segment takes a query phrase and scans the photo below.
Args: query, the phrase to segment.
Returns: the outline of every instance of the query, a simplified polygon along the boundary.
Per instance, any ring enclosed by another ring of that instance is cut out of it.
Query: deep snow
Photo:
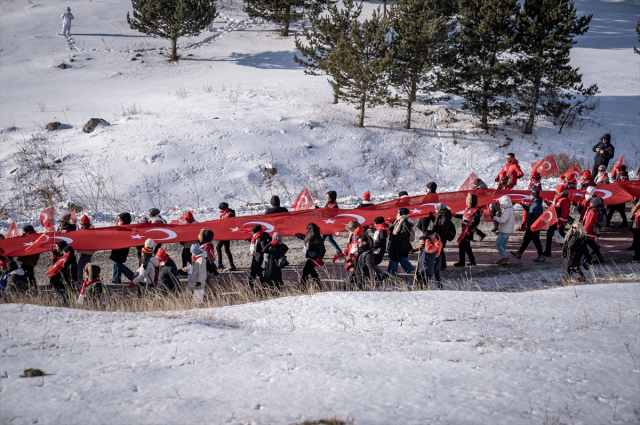
[[[617,155],[625,153],[629,167],[639,166],[640,56],[633,53],[639,2],[577,1],[579,13],[595,13],[589,33],[579,39],[572,53],[572,63],[580,68],[585,84],[597,83],[601,90],[601,109],[583,129],[565,129],[561,135],[547,120],[539,120],[533,136],[525,136],[515,123],[488,133],[478,132],[467,115],[456,113],[458,121],[448,123],[443,104],[428,118],[414,113],[416,130],[401,130],[404,110],[381,107],[367,111],[366,129],[355,128],[357,112],[350,104],[331,105],[331,90],[324,77],[307,76],[292,59],[295,50],[293,37],[281,38],[270,24],[247,18],[239,9],[224,9],[213,33],[205,32],[194,39],[180,39],[182,61],[169,64],[159,53],[170,47],[168,41],[147,37],[128,28],[125,17],[131,3],[123,0],[69,1],[74,17],[71,39],[58,36],[61,6],[54,2],[13,1],[0,3],[0,130],[0,171],[6,182],[0,188],[2,207],[11,210],[10,203],[21,195],[23,181],[13,182],[13,172],[21,141],[42,133],[43,125],[56,119],[64,124],[63,129],[48,134],[51,153],[64,161],[56,165],[70,193],[60,207],[71,201],[83,205],[90,215],[115,212],[107,205],[95,206],[78,192],[90,185],[86,165],[108,179],[107,188],[131,210],[143,211],[152,206],[183,211],[195,207],[215,207],[224,199],[237,206],[268,200],[272,193],[279,193],[287,203],[304,185],[321,197],[326,189],[336,189],[341,196],[357,196],[369,189],[377,202],[402,190],[419,193],[427,181],[434,180],[443,188],[454,191],[472,170],[491,185],[509,150],[516,153],[526,173],[530,163],[551,152],[566,152],[592,159],[591,147],[604,132],[611,132]],[[113,124],[88,135],[80,127],[91,117],[101,117]],[[270,163],[278,168],[278,178],[270,188],[265,180],[264,167]],[[70,68],[63,70],[55,67],[64,60]],[[36,218],[38,210],[19,218]],[[142,113],[130,114],[133,103]],[[460,105],[454,99],[449,106]]]
[[[557,423],[596,424],[638,421],[640,409],[640,283],[580,286],[522,293],[483,293],[440,291],[393,293],[326,293],[209,310],[147,314],[122,314],[15,305],[0,305],[1,333],[1,376],[0,422],[20,424],[177,423],[286,424],[302,419],[353,418],[356,424],[420,424],[431,423],[472,424]],[[24,368],[39,368],[47,372],[45,378],[20,378]]]

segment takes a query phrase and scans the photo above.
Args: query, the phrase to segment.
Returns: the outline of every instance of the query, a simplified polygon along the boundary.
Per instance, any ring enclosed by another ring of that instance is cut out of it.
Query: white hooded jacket
[[[500,233],[505,233],[509,234],[513,233],[514,229],[515,219],[515,212],[512,206],[511,199],[505,195],[499,198],[499,202],[502,210],[501,216],[494,216],[493,220],[499,223],[498,228]]]

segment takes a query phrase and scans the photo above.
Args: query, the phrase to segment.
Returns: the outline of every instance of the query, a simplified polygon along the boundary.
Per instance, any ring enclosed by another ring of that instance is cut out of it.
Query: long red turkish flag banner
[[[262,225],[270,233],[277,230],[282,236],[292,236],[298,233],[305,233],[307,223],[314,222],[319,226],[323,234],[331,234],[343,230],[349,221],[356,220],[365,225],[372,225],[375,217],[382,216],[386,222],[391,222],[395,219],[398,209],[402,207],[408,208],[412,219],[425,217],[434,211],[434,204],[443,203],[455,213],[464,210],[467,193],[472,193],[478,197],[478,207],[496,203],[501,196],[508,195],[514,204],[529,201],[530,191],[489,189],[440,193],[410,197],[405,197],[359,209],[349,209],[323,208],[268,215],[245,216],[197,223],[189,225],[153,224],[148,223],[80,230],[62,234],[45,234],[37,244],[37,239],[44,234],[36,234],[0,240],[0,255],[9,256],[25,256],[50,250],[54,241],[64,240],[78,250],[110,250],[143,245],[144,241],[149,237],[160,243],[176,243],[196,240],[200,229],[204,228],[213,231],[215,240],[243,240],[251,237],[251,228],[256,224]],[[619,204],[640,197],[640,181],[626,181],[596,187],[597,195],[603,199],[605,205]],[[574,202],[580,202],[584,197],[587,188],[570,191],[569,199]],[[555,192],[543,191],[540,196],[549,203],[554,199]],[[32,247],[26,252],[27,247]]]

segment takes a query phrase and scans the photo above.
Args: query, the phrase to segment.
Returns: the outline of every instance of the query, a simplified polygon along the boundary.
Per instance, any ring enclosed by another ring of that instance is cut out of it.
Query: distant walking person
[[[71,22],[74,18],[75,17],[71,14],[71,10],[70,7],[67,7],[65,12],[60,16],[63,20],[62,35],[65,36],[70,36],[71,26]]]
[[[542,199],[540,197],[540,192],[534,189],[531,193],[532,202],[529,204],[523,204],[524,211],[528,212],[527,217],[526,229],[523,241],[519,250],[517,251],[511,251],[511,254],[518,259],[521,259],[522,255],[528,246],[532,241],[537,251],[538,256],[533,262],[544,262],[545,260],[542,247],[539,236],[540,231],[532,231],[531,227],[543,213]]]

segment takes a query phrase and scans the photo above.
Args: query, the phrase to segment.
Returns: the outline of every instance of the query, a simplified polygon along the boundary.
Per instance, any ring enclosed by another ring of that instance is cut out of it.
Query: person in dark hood
[[[371,200],[371,195],[369,191],[367,191],[362,195],[362,199],[361,203],[355,208],[365,208],[374,205],[372,201]]]
[[[110,258],[113,262],[113,272],[112,283],[121,284],[121,273],[120,266],[125,265],[129,252],[130,248],[122,248],[122,249],[111,250]],[[127,212],[119,214],[116,224],[116,226],[127,225],[131,224],[131,217],[130,213]]]
[[[437,184],[434,182],[428,182],[426,186],[426,194],[435,194],[437,191]]]
[[[407,191],[399,191],[398,194],[398,198],[408,197],[409,196]]]
[[[66,255],[64,254],[68,254],[68,257],[60,271],[50,278],[50,285],[59,295],[65,302],[68,301],[69,292],[76,287],[77,275],[77,260],[73,248],[68,245],[66,241],[62,240],[55,243],[52,253],[52,265],[54,265]]]
[[[381,264],[382,261],[386,252],[386,248],[389,241],[390,229],[388,225],[385,222],[383,217],[379,216],[379,217],[374,218],[374,225],[370,228],[374,232],[372,248],[374,252],[374,263],[377,265]]]
[[[159,269],[157,282],[158,284],[157,289],[162,293],[176,293],[180,289],[178,285],[178,270],[176,265],[167,252],[163,248],[159,248],[155,255],[159,265]]]
[[[270,201],[271,207],[267,208],[264,214],[274,214],[279,213],[288,212],[287,208],[281,206],[280,198],[276,195],[275,195],[273,196],[272,196]]]
[[[611,143],[611,134],[604,134],[601,139],[592,149],[595,153],[593,167],[591,173],[593,176],[597,175],[598,170],[601,165],[608,166],[609,162],[613,157],[615,152],[615,148]]]
[[[359,250],[354,265],[354,272],[353,274],[356,287],[361,290],[368,287],[372,289],[375,287],[375,279],[377,274],[374,255],[372,248],[371,238],[366,235],[358,236],[358,242]]]
[[[332,190],[327,192],[325,196],[325,202],[324,208],[339,208],[337,201],[337,192]],[[324,242],[328,241],[336,251],[337,254],[340,254],[342,251],[340,247],[334,239],[332,234],[327,235],[322,236]]]
[[[265,255],[265,267],[263,285],[271,289],[276,289],[281,290],[284,286],[282,275],[282,261],[289,249],[288,246],[282,243],[282,238],[280,234],[276,232],[274,232],[270,243],[264,246],[263,250]]]
[[[439,271],[446,271],[446,263],[445,248],[448,242],[447,238],[452,230],[455,230],[455,226],[452,221],[453,215],[449,208],[444,203],[437,203],[435,206],[436,214],[434,218],[434,223],[432,233],[438,234],[441,244],[442,244],[440,256],[441,257]]]
[[[511,251],[511,254],[518,259],[521,259],[522,255],[528,246],[530,242],[533,242],[539,256],[533,261],[538,262],[544,262],[545,258],[543,254],[543,250],[539,235],[541,231],[533,231],[531,228],[536,221],[543,213],[542,199],[540,197],[540,192],[534,189],[531,193],[531,198],[532,202],[529,204],[523,203],[523,208],[527,213],[527,222],[525,234],[520,249],[517,251]]]
[[[216,249],[217,257],[219,264],[219,270],[225,269],[224,268],[222,253],[222,248],[224,248],[227,257],[229,262],[229,268],[226,270],[230,272],[238,270],[237,269],[234,264],[233,257],[230,248],[230,241],[218,241],[216,245]],[[221,202],[219,205],[220,216],[219,219],[234,218],[236,216],[235,210],[231,209],[226,202]]]
[[[271,236],[265,231],[261,225],[257,224],[251,228],[252,234],[250,251],[252,256],[250,270],[249,285],[253,288],[255,283],[255,279],[259,278],[260,282],[264,282],[263,270],[264,256],[264,249],[272,240]]]
[[[152,223],[165,224],[167,223],[165,219],[161,217],[160,213],[161,213],[159,209],[157,208],[151,208],[148,213],[148,222]]]
[[[310,275],[314,283],[319,288],[321,288],[320,276],[314,268],[325,264],[323,260],[326,252],[323,239],[318,226],[313,222],[307,224],[306,229],[307,229],[306,234],[296,234],[295,236],[304,241],[304,252],[306,260],[302,272],[302,276],[300,280],[299,285],[301,291],[306,291],[308,284],[308,279]]]
[[[389,263],[387,273],[394,276],[397,275],[398,266],[402,265],[403,270],[407,273],[412,272],[414,268],[409,261],[407,257],[412,250],[411,242],[414,237],[414,225],[409,216],[409,210],[406,208],[399,208],[396,219],[390,227],[390,234],[388,247]]]
[[[34,270],[40,258],[40,254],[26,255],[28,256],[18,257],[17,259],[21,264],[21,268],[25,271],[30,287],[33,291],[37,292],[38,288],[35,276]],[[34,234],[36,233],[32,225],[25,225],[22,230],[23,232],[23,236]]]

